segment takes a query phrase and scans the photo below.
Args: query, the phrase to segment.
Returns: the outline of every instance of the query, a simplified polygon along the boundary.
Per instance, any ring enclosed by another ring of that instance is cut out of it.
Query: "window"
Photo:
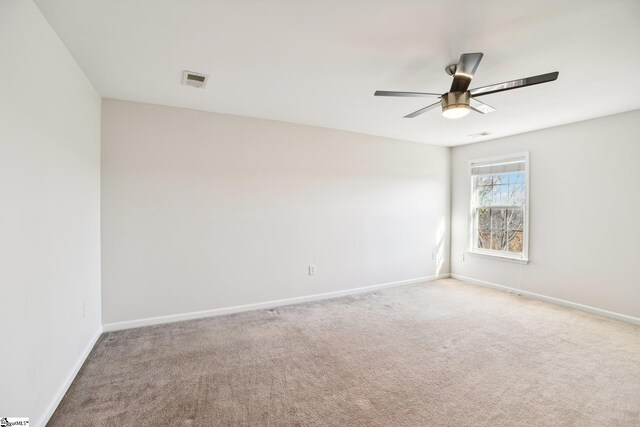
[[[471,162],[471,180],[472,187],[470,228],[471,232],[471,252],[475,253],[527,261],[528,253],[528,154],[524,154]]]

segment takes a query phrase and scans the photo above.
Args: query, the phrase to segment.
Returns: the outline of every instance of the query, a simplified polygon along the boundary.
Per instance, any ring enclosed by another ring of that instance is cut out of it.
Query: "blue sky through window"
[[[479,206],[496,206],[519,205],[523,204],[525,200],[525,177],[524,172],[516,172],[479,176],[477,184],[477,198]]]

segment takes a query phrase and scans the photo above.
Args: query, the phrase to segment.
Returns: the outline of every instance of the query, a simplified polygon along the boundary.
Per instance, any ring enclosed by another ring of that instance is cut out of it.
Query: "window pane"
[[[505,219],[505,209],[491,209],[491,230],[496,231],[503,230],[506,224]]]
[[[488,230],[480,230],[478,233],[478,238],[477,247],[479,248],[490,249],[491,237],[490,231]]]
[[[524,204],[525,200],[525,188],[524,184],[514,184],[510,186],[510,203],[508,204],[515,205],[520,205]]]
[[[486,206],[491,205],[492,201],[492,186],[483,186],[485,185],[477,187],[477,192],[476,196],[477,198],[477,202],[479,206]]]
[[[491,205],[498,205],[500,204],[501,190],[502,185],[494,185],[493,187],[493,191],[492,196]]]
[[[510,184],[508,188],[508,193],[507,198],[506,205],[515,205],[516,193],[516,186],[518,186],[514,184]]]
[[[512,230],[523,231],[523,215],[521,209],[507,209],[507,229]]]
[[[478,229],[483,230],[489,230],[491,227],[490,209],[489,209],[483,208],[485,209],[478,209],[477,212],[477,225]]]
[[[504,251],[506,250],[507,246],[506,236],[504,231],[498,230],[492,230],[491,235],[491,249],[495,250]]]
[[[490,175],[484,175],[482,176],[478,176],[477,181],[477,185],[492,185],[492,176]]]
[[[509,203],[509,186],[507,185],[501,185],[501,195],[499,204],[502,205],[508,205]]]
[[[515,184],[524,184],[524,172],[517,172],[519,173],[515,173],[511,174],[510,179],[510,183]]]
[[[523,253],[523,231],[517,231],[515,232],[509,232],[509,236],[508,249],[509,252],[518,253]]]

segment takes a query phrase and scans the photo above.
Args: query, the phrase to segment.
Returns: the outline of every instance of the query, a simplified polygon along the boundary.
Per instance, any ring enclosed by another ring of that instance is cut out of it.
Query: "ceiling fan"
[[[485,114],[495,111],[493,107],[475,99],[477,97],[503,91],[525,87],[553,81],[557,79],[559,72],[554,72],[471,89],[468,89],[474,75],[483,56],[483,53],[466,53],[461,55],[458,63],[447,66],[445,70],[453,79],[450,91],[443,94],[415,92],[375,91],[374,96],[417,97],[429,97],[441,99],[439,101],[404,116],[406,118],[413,118],[441,105],[443,116],[447,118],[459,118],[468,114],[470,110]]]

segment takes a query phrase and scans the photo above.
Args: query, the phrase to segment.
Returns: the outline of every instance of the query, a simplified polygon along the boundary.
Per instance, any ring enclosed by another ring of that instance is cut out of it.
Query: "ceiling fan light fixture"
[[[442,109],[442,113],[445,118],[455,119],[466,116],[470,111],[469,102],[470,104],[470,94],[467,90],[466,92],[450,92],[444,95],[443,96],[441,101]]]
[[[460,118],[465,116],[469,113],[470,109],[468,107],[460,106],[453,106],[446,109],[443,109],[443,113],[442,113],[445,118],[454,119]]]

